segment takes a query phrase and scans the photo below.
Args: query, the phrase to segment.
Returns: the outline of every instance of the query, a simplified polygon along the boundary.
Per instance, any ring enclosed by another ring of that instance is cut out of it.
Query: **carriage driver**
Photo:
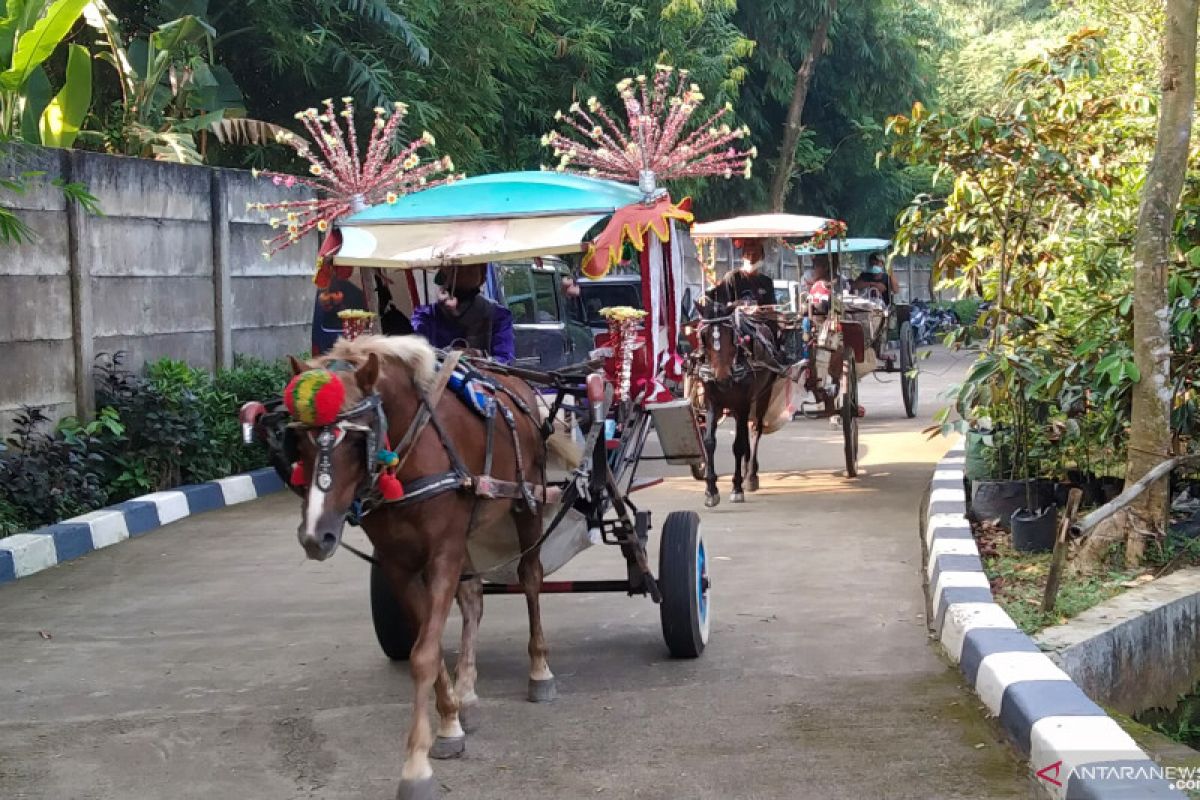
[[[481,293],[487,272],[487,265],[468,265],[441,268],[434,281],[440,288],[438,301],[415,308],[412,315],[412,325],[415,333],[424,337],[436,348],[444,349],[459,346],[482,354],[501,364],[510,364],[514,357],[513,317],[509,309],[492,301]]]
[[[764,256],[763,239],[747,239],[734,242],[740,245],[742,252],[742,262],[739,268],[731,271],[715,286],[708,293],[710,299],[725,305],[735,304],[743,301],[762,306],[774,304],[775,295],[773,279],[761,272],[761,267]]]
[[[731,271],[715,286],[705,292],[708,298],[718,304],[719,308],[724,309],[742,302],[757,306],[776,305],[774,280],[760,271],[765,252],[763,239],[751,238],[733,242],[742,250],[742,262],[739,268]],[[771,320],[762,320],[758,323],[770,332],[772,350],[766,354],[769,365],[777,369],[784,369],[781,360],[780,335],[777,325]]]

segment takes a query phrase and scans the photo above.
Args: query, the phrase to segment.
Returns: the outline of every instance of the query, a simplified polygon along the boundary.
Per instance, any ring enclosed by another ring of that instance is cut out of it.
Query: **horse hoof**
[[[460,724],[466,734],[470,734],[475,732],[479,729],[481,720],[481,711],[478,703],[474,702],[470,704],[461,706],[459,712],[459,718]]]
[[[745,503],[745,497],[744,492],[740,491],[735,491],[731,493],[731,503]]]
[[[720,501],[720,494],[706,494],[704,503],[706,508],[712,508],[717,506]]]
[[[530,702],[539,703],[551,702],[556,699],[557,695],[555,679],[538,680],[530,678],[528,688],[528,698]]]
[[[747,478],[747,484],[746,488],[748,492],[753,493],[757,492],[759,489],[759,480],[757,476],[751,476]]]
[[[396,795],[396,800],[437,800],[439,794],[437,784],[432,776],[427,778],[414,780],[401,780]]]
[[[442,760],[459,758],[465,753],[466,735],[454,737],[445,737],[437,736],[429,752],[429,756],[434,759]]]

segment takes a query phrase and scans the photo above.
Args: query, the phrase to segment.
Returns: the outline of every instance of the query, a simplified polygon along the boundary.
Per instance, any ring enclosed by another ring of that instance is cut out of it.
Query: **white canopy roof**
[[[759,214],[732,218],[693,225],[692,238],[761,238],[780,237],[784,238],[812,236],[831,220],[814,216],[786,214]]]
[[[336,257],[338,265],[410,269],[481,263],[582,252],[584,235],[606,215],[583,214],[582,215],[466,220],[416,225],[348,225],[341,228],[343,243]]]

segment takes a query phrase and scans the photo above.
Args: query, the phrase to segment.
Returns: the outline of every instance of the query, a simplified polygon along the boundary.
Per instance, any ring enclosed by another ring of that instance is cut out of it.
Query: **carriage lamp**
[[[244,403],[239,412],[239,419],[241,426],[243,444],[248,445],[253,444],[255,440],[255,428],[258,421],[266,412],[265,404],[255,401]]]
[[[342,323],[342,336],[347,340],[352,341],[365,333],[372,332],[374,319],[377,315],[373,312],[356,309],[349,309],[338,312],[338,316]]]
[[[646,311],[627,306],[616,306],[602,309],[599,313],[609,322],[610,342],[614,349],[614,359],[617,365],[618,379],[614,399],[618,401],[629,399],[631,390],[632,365],[637,327],[638,323],[647,315]]]

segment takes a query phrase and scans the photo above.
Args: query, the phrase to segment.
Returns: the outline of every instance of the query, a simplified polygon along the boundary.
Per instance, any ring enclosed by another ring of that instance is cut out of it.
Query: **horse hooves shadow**
[[[437,800],[439,795],[438,786],[433,777],[414,780],[401,780],[396,795],[396,800]]]
[[[720,494],[706,494],[704,504],[706,508],[713,508],[720,504]]]
[[[469,734],[475,732],[479,729],[482,715],[478,703],[474,702],[460,707],[459,714],[460,723],[465,733]]]
[[[434,759],[441,760],[453,759],[462,757],[465,752],[466,739],[465,735],[454,737],[437,737],[429,752],[430,757]]]
[[[554,678],[539,680],[530,678],[528,685],[528,701],[535,703],[544,703],[553,702],[557,697],[556,683]]]

